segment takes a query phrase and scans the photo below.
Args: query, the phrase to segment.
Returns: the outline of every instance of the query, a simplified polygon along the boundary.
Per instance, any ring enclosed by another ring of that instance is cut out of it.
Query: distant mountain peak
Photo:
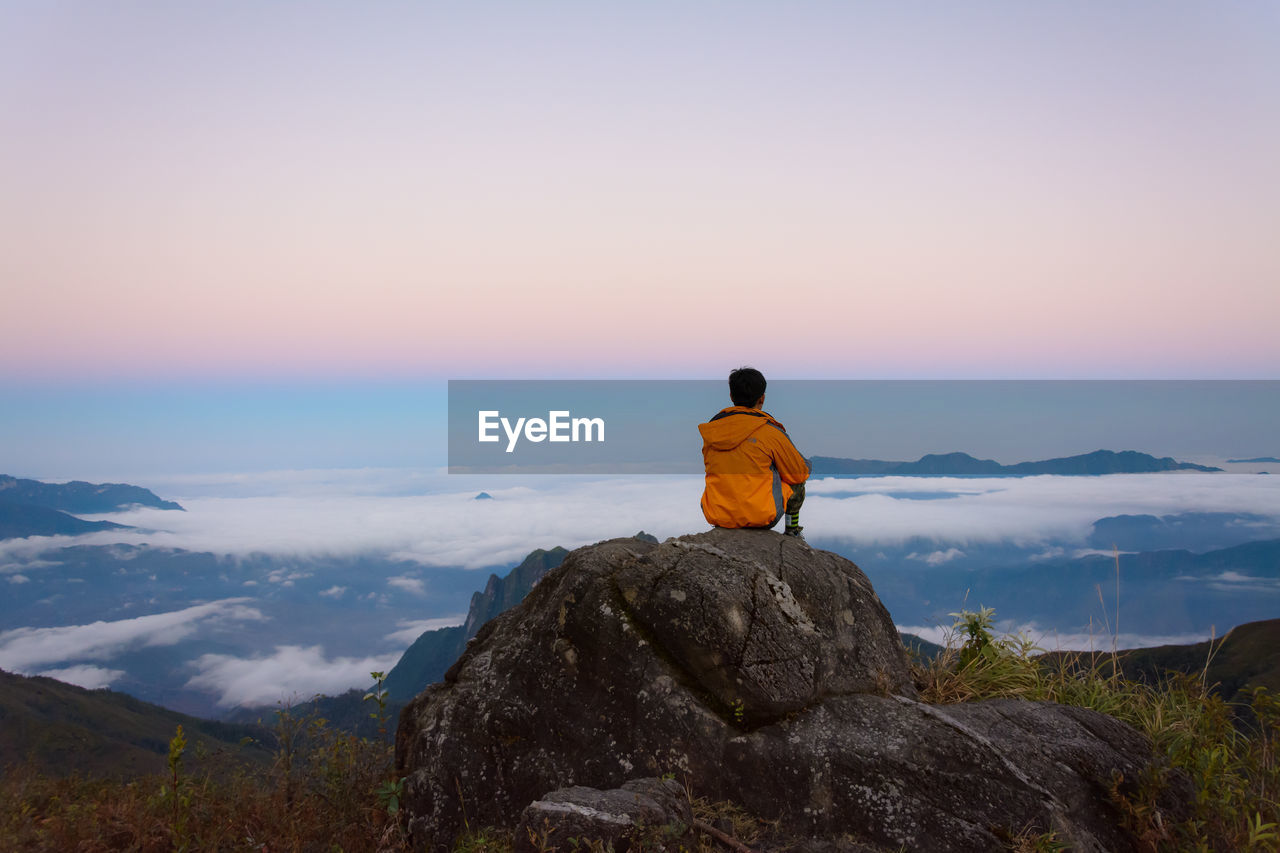
[[[1178,461],[1170,457],[1158,458],[1148,454],[1130,450],[1116,451],[1101,449],[1087,454],[1006,465],[987,459],[979,459],[965,452],[930,453],[913,462],[815,456],[811,458],[812,473],[816,476],[1028,476],[1048,474],[1066,476],[1094,476],[1119,473],[1146,473],[1181,470],[1216,472],[1223,469]]]

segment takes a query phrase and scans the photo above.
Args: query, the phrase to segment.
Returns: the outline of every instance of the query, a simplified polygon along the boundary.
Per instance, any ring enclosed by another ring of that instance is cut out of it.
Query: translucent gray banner
[[[1280,454],[1276,426],[1280,421],[1280,381],[955,381],[777,380],[769,381],[764,409],[781,422],[802,454],[840,459],[914,461],[927,454],[965,453],[1006,464],[1084,454],[1099,450],[1134,451],[1195,461]],[[448,464],[450,473],[570,474],[700,474],[703,470],[699,426],[731,403],[725,379],[711,380],[451,380],[448,384]]]

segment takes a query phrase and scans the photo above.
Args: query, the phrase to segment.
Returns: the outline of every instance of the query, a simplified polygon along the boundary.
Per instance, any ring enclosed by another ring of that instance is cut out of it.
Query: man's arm
[[[774,429],[773,434],[773,460],[782,481],[790,485],[794,485],[805,482],[808,478],[810,471],[808,463],[795,447],[785,431]]]

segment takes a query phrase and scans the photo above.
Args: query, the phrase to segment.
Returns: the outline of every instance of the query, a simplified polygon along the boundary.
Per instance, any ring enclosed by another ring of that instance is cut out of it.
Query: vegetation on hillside
[[[1190,645],[1172,645],[1131,650],[1120,654],[1119,663],[1126,678],[1156,683],[1170,671],[1188,673],[1203,672],[1204,678],[1223,699],[1241,706],[1249,704],[1249,696],[1256,687],[1265,687],[1270,693],[1280,693],[1280,618],[1239,625],[1219,639]]]
[[[281,707],[275,713],[269,736],[273,759],[268,766],[193,749],[181,724],[169,742],[166,771],[129,780],[92,778],[80,775],[57,779],[32,761],[7,768],[0,784],[0,848],[40,851],[139,851],[262,850],[391,851],[405,848],[399,813],[401,782],[393,775],[393,750],[381,673],[375,673],[375,686],[366,696],[366,710],[378,729],[376,737],[362,737],[336,729],[323,719]]]
[[[171,742],[166,772],[129,781],[102,781],[79,776],[59,780],[30,762],[9,768],[0,784],[0,836],[5,846],[28,850],[272,850],[391,851],[408,848],[399,807],[403,780],[395,778],[385,689],[377,673],[376,685],[362,699],[377,733],[367,737],[341,731],[322,718],[284,708],[275,712],[270,766],[228,765],[191,752],[180,727]],[[1135,726],[1151,739],[1160,757],[1153,772],[1138,780],[1115,779],[1113,796],[1144,850],[1280,850],[1280,775],[1275,752],[1280,739],[1280,701],[1263,687],[1248,692],[1246,714],[1214,692],[1204,678],[1205,666],[1195,675],[1176,674],[1155,682],[1126,678],[1116,654],[1043,655],[1022,637],[993,635],[991,610],[958,613],[953,640],[932,659],[915,663],[916,679],[926,702],[947,703],[1006,697],[1060,702],[1101,711]],[[787,828],[735,813],[730,834],[764,848],[785,837]],[[511,832],[472,827],[454,844],[463,851],[511,851]],[[1172,821],[1156,804],[1169,789],[1194,792],[1188,813]],[[1010,837],[1009,849],[1020,851],[1065,849],[1052,834]],[[707,833],[693,832],[673,844],[663,835],[663,847],[708,850],[718,843]],[[732,804],[696,803],[705,827],[733,810]]]
[[[1023,636],[995,637],[992,631],[993,611],[983,608],[956,614],[954,633],[944,652],[916,669],[924,702],[949,703],[1004,697],[1057,702],[1104,712],[1133,726],[1150,738],[1161,761],[1129,793],[1121,793],[1123,779],[1116,779],[1112,794],[1128,820],[1130,830],[1151,850],[1280,850],[1280,772],[1276,752],[1280,739],[1280,699],[1261,686],[1247,692],[1247,702],[1228,703],[1205,679],[1213,649],[1197,673],[1167,672],[1161,679],[1135,680],[1125,676],[1120,654],[1089,653],[1045,655]],[[1190,815],[1172,823],[1155,807],[1163,792],[1188,781],[1194,794]]]
[[[26,676],[0,671],[0,768],[28,762],[50,776],[65,776],[77,773],[96,778],[131,778],[164,771],[166,747],[177,726],[182,725],[189,739],[189,750],[212,756],[232,752],[242,761],[264,764],[270,761],[270,750],[261,744],[266,737],[261,727],[204,720],[149,703],[112,690],[90,690],[43,676]],[[248,737],[257,743],[242,747]]]

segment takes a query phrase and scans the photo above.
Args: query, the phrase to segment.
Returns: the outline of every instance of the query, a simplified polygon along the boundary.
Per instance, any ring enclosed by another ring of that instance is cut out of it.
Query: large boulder
[[[441,683],[427,688],[400,715],[396,763],[406,779],[404,804],[415,846],[446,850],[465,825],[515,827],[526,807],[553,791],[580,786],[610,791],[640,777],[676,776],[703,797],[732,800],[806,838],[863,839],[913,850],[989,850],[1021,831],[1053,832],[1079,850],[1121,850],[1133,847],[1107,794],[1115,778],[1136,779],[1150,759],[1150,746],[1139,733],[1101,714],[1049,704],[1006,701],[942,707],[917,702],[904,652],[891,619],[863,573],[852,562],[768,530],[717,530],[658,543],[617,539],[576,550],[516,607],[485,625]]]

